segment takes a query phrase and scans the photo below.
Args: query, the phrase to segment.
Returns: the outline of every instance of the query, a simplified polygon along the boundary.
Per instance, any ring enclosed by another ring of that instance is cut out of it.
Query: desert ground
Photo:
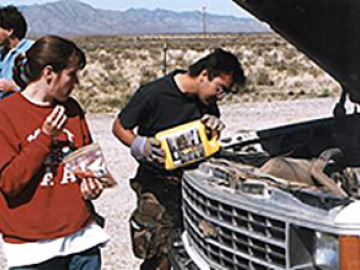
[[[128,270],[137,269],[140,262],[132,255],[129,236],[128,219],[135,206],[135,197],[128,184],[128,179],[134,175],[136,168],[136,163],[130,156],[128,149],[119,143],[111,133],[112,122],[117,113],[125,104],[134,91],[142,84],[176,68],[185,69],[189,64],[210,52],[214,47],[222,47],[233,52],[239,57],[248,79],[246,85],[239,89],[239,93],[221,104],[222,118],[227,126],[222,136],[231,136],[239,130],[247,130],[261,129],[283,124],[331,115],[333,107],[341,90],[334,80],[291,45],[275,34],[238,34],[232,35],[221,34],[217,35],[181,35],[101,37],[83,37],[74,40],[86,51],[88,64],[80,75],[81,83],[73,93],[86,110],[94,139],[101,144],[110,170],[118,182],[117,187],[105,191],[95,203],[98,211],[107,218],[106,228],[112,240],[103,249],[103,270]],[[6,269],[6,264],[0,246],[0,269]]]

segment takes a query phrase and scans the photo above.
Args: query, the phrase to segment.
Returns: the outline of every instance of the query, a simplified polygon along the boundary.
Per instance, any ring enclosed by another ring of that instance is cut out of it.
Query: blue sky
[[[231,15],[239,17],[249,17],[248,13],[243,10],[239,7],[231,0],[162,0],[79,0],[89,4],[97,8],[117,10],[121,10],[122,11],[132,7],[137,8],[144,8],[151,9],[160,8],[178,11],[200,10],[205,4],[207,12],[216,14],[225,15]],[[1,4],[4,5],[12,4],[15,5],[25,5],[40,4],[48,2],[53,2],[56,0],[1,0]]]

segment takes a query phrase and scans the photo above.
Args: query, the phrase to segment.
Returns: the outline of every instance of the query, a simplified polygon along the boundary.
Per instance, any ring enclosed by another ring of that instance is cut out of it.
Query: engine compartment
[[[237,134],[234,140],[228,141],[217,155],[208,162],[213,168],[214,175],[224,180],[222,184],[231,188],[245,190],[249,193],[261,193],[261,183],[286,191],[305,203],[327,209],[340,204],[346,204],[352,200],[360,198],[360,173],[359,169],[360,161],[360,114],[354,113],[345,116],[341,119],[333,118],[321,119],[259,131],[249,134]]]

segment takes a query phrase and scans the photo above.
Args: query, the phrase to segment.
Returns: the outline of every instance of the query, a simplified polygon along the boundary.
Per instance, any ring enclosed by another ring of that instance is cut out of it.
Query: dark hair
[[[21,54],[16,57],[13,71],[14,73],[13,78],[17,85],[24,89],[28,83],[38,80],[40,78],[42,70],[48,65],[52,67],[56,73],[58,73],[67,68],[73,66],[77,67],[79,69],[83,69],[86,64],[86,58],[84,53],[74,42],[57,36],[46,36],[37,40],[29,49],[25,54]]]
[[[194,63],[195,64],[190,65],[188,71],[190,76],[195,77],[199,75],[203,70],[207,70],[208,74],[208,78],[211,80],[215,77],[219,76],[222,74],[232,74],[234,83],[239,84],[245,84],[245,78],[243,70],[240,63],[236,57],[236,56],[231,53],[220,48],[216,48],[214,52],[208,55]]]
[[[27,24],[25,19],[21,12],[14,6],[10,5],[5,7],[0,8],[0,26],[5,29],[8,30],[13,29],[13,35],[21,40],[25,37],[27,30]]]

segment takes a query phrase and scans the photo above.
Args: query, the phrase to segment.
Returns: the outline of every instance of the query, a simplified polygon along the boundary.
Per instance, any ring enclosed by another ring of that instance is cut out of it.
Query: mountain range
[[[121,11],[98,9],[91,6],[78,0],[62,0],[55,2],[23,6],[18,7],[23,13],[29,25],[29,35],[36,35],[52,34],[63,35],[104,35],[127,34],[158,33],[196,33],[203,32],[203,14],[199,11],[178,12],[161,9],[150,10],[146,9],[138,9],[132,8],[125,11]],[[224,16],[206,13],[206,32],[213,33],[269,32],[269,28],[255,19],[230,16]]]

